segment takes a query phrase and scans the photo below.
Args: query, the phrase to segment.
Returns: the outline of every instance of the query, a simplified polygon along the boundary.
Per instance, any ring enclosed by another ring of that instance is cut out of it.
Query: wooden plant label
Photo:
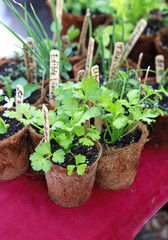
[[[24,53],[24,60],[26,71],[26,73],[27,81],[30,82],[30,78],[29,65],[29,61],[28,50],[25,45],[23,45]]]
[[[62,22],[62,18],[63,10],[64,0],[57,0],[56,3],[56,14],[58,21],[58,22],[61,26]]]
[[[88,51],[87,54],[86,64],[85,73],[86,71],[85,77],[89,77],[90,75],[92,63],[93,56],[94,46],[94,42],[95,42],[93,38],[90,38],[89,41]]]
[[[19,112],[17,108],[20,103],[23,103],[24,92],[23,85],[22,87],[19,83],[16,88],[16,112],[19,113],[22,117],[22,113]]]
[[[35,56],[34,56],[30,50],[28,50],[29,64],[30,81],[32,83],[37,83],[37,65]],[[34,44],[34,40],[31,38],[27,38],[27,45],[33,50],[35,50]]]
[[[143,57],[143,53],[141,52],[139,55],[138,59],[137,68],[136,70],[139,72],[137,72],[138,78],[137,80],[139,81],[139,77],[140,73],[138,70],[140,70]]]
[[[115,45],[113,56],[110,68],[109,79],[110,80],[115,79],[117,75],[117,72],[121,58],[124,51],[124,43],[120,42],[117,42]]]
[[[48,110],[46,106],[44,104],[43,106],[43,114],[44,124],[44,128],[45,142],[49,142],[50,141],[49,130],[49,123]]]
[[[66,48],[67,50],[69,43],[69,39],[67,35],[63,35],[61,39],[62,41],[61,52],[64,52]]]
[[[155,63],[156,77],[156,82],[159,83],[161,82],[161,79],[163,74],[165,70],[164,56],[162,55],[157,55],[155,58]]]
[[[58,89],[59,81],[59,51],[57,50],[51,50],[50,55],[50,74],[49,91],[49,103],[54,107],[56,107],[57,103],[56,99],[55,98],[54,91],[57,87]]]
[[[84,80],[85,76],[85,70],[81,70],[78,72],[77,81],[77,82],[81,82],[83,78]]]
[[[86,38],[87,33],[89,24],[90,11],[87,11],[87,12],[84,19],[81,32],[79,42],[78,50],[77,55],[83,55],[84,53],[85,44]]]
[[[137,24],[135,28],[130,37],[130,38],[127,42],[125,46],[125,51],[122,62],[125,60],[123,59],[126,59],[136,43],[138,39],[144,30],[147,24],[147,21],[143,19],[141,19]]]
[[[60,25],[62,24],[62,18],[63,10],[64,0],[57,0],[56,3],[56,14],[59,26]],[[55,31],[53,34],[53,45],[55,43],[57,39]]]
[[[99,66],[98,65],[94,65],[91,69],[91,74],[95,79],[96,77],[96,79],[99,83]]]
[[[45,75],[45,71],[44,69],[43,75],[41,89],[41,98],[43,96],[44,92],[44,87]]]

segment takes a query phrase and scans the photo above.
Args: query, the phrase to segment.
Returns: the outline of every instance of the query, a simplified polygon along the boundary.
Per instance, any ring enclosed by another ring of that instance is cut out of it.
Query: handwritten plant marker
[[[26,77],[28,82],[30,82],[30,76],[29,65],[29,61],[28,50],[25,45],[23,45],[24,53],[24,60],[26,71]]]
[[[98,65],[94,65],[91,69],[91,75],[95,78],[97,79],[95,80],[99,82],[100,81],[99,78],[99,66]]]
[[[143,19],[141,19],[137,24],[134,30],[131,35],[129,40],[127,42],[125,46],[125,51],[122,62],[125,60],[123,59],[126,59],[131,51],[135,45],[140,36],[144,30],[147,24],[147,21]]]
[[[49,103],[54,107],[56,107],[57,103],[56,99],[55,98],[54,92],[57,87],[58,89],[59,83],[59,51],[57,50],[51,50],[50,55],[50,74],[49,91]]]
[[[29,49],[28,52],[28,59],[29,67],[30,81],[31,83],[36,84],[37,82],[37,66],[36,59],[32,52]],[[33,50],[35,50],[34,41],[32,38],[28,37],[27,40],[27,45]]]
[[[77,77],[77,82],[81,82],[83,78],[84,80],[85,76],[85,69],[84,71],[83,69],[79,71]]]
[[[109,80],[115,79],[117,77],[117,73],[120,61],[124,51],[124,43],[121,42],[117,42],[115,45],[113,56],[110,68],[109,76]]]
[[[161,81],[162,76],[165,70],[164,56],[162,55],[157,55],[155,58],[155,63],[156,77],[156,82],[159,84]]]
[[[22,87],[19,83],[16,87],[16,112],[20,114],[22,117],[22,113],[19,111],[18,110],[18,105],[22,103],[23,103],[24,92],[23,85]]]
[[[89,21],[90,15],[91,15],[89,10],[87,10],[87,12],[84,18],[84,19],[81,32],[79,42],[77,55],[83,55],[84,53],[85,44],[86,40],[87,30],[88,32]]]
[[[92,61],[93,57],[94,45],[95,41],[92,37],[89,39],[89,43],[86,62],[85,74],[86,72],[85,77],[89,77],[91,72]]]
[[[101,134],[102,128],[102,118],[101,120],[99,116],[98,116],[94,118],[94,124],[96,128],[96,130],[100,132]],[[97,81],[100,82],[99,77],[99,66],[98,65],[94,65],[91,70],[92,75],[95,79],[96,78]]]
[[[67,35],[63,35],[61,39],[62,40],[61,51],[62,52],[66,51],[64,50],[68,48],[69,42],[69,37]]]
[[[49,121],[48,110],[46,106],[44,104],[43,106],[43,114],[44,124],[44,128],[45,142],[49,142],[50,141],[49,130]]]

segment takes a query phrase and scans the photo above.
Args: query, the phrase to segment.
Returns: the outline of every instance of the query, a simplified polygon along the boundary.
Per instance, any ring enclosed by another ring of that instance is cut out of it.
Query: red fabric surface
[[[33,177],[29,175],[25,175],[15,180],[0,183],[0,240],[54,240],[132,240],[148,219],[161,207],[168,201],[168,150],[159,150],[147,145],[143,151],[139,162],[137,175],[134,184],[128,189],[115,192],[101,189],[95,185],[91,197],[88,202],[79,207],[70,209],[61,207],[54,204],[48,197],[47,188],[44,177]]]

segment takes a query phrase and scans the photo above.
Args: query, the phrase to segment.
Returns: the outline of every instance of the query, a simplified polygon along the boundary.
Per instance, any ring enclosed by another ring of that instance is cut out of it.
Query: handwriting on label
[[[57,87],[58,89],[59,81],[59,51],[57,50],[51,50],[50,55],[50,75],[49,92],[49,101],[51,105],[55,107],[57,104],[57,102],[55,98],[54,92]]]
[[[156,78],[156,82],[159,83],[161,82],[161,79],[165,70],[164,56],[162,55],[157,55],[155,58],[155,64]]]
[[[37,83],[37,66],[36,59],[33,53],[29,50],[28,49],[29,65],[29,69],[30,79],[31,83]],[[35,50],[34,44],[34,40],[31,38],[27,38],[27,45],[33,50]]]
[[[127,42],[125,46],[125,51],[122,62],[124,61],[124,58],[125,60],[133,48],[137,41],[140,36],[144,30],[147,24],[147,21],[143,19],[141,19],[136,26],[130,37],[130,38]]]
[[[24,60],[26,71],[26,73],[27,81],[30,82],[30,78],[29,65],[29,61],[28,50],[25,45],[23,45],[24,53]]]
[[[85,77],[89,77],[90,75],[92,63],[93,56],[94,46],[94,42],[95,42],[93,38],[90,38],[89,40],[89,44],[88,49],[86,62],[85,75]]]
[[[87,11],[86,15],[85,15],[83,23],[81,32],[79,42],[78,51],[77,55],[81,55],[85,53],[84,52],[86,37],[87,33],[89,24],[90,11]]]
[[[22,87],[19,83],[16,88],[16,112],[20,114],[22,117],[22,114],[17,110],[19,109],[17,109],[19,104],[23,103],[24,92],[23,85]]]
[[[44,124],[44,128],[45,142],[49,142],[50,141],[49,130],[49,123],[48,110],[46,106],[44,104],[43,106],[43,114]]]
[[[110,68],[109,79],[109,80],[114,79],[116,78],[119,65],[122,55],[124,51],[124,43],[120,42],[117,42],[115,45],[113,56]]]
[[[99,83],[99,66],[98,65],[94,65],[91,69],[91,74],[95,79],[96,77],[96,79]]]
[[[61,51],[62,52],[66,51],[64,50],[68,48],[69,43],[69,39],[67,35],[63,35],[61,39],[62,40]]]
[[[81,82],[83,78],[84,80],[85,76],[85,70],[81,70],[78,72],[77,81],[77,82]]]

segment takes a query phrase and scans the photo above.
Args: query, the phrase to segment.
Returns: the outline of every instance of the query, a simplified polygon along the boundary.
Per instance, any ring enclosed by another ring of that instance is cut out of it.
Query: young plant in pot
[[[88,100],[100,109],[104,126],[102,132],[101,142],[103,146],[103,150],[102,155],[99,161],[96,177],[96,183],[105,189],[120,190],[118,189],[128,188],[133,183],[137,171],[137,167],[141,151],[147,140],[148,132],[146,125],[142,124],[143,123],[151,124],[158,115],[163,113],[160,109],[154,106],[154,101],[151,109],[144,109],[146,101],[152,102],[149,97],[154,94],[160,98],[161,98],[160,93],[166,91],[162,89],[155,91],[146,91],[144,95],[140,94],[146,89],[146,85],[138,84],[139,88],[135,89],[125,90],[126,84],[122,84],[122,88],[120,93],[115,92],[113,89],[109,89],[103,86],[98,90],[98,84],[93,77],[82,80],[82,87],[79,89],[72,88],[71,91],[78,100],[85,100],[85,96],[89,96]]]
[[[4,107],[0,107],[0,181],[12,180],[20,176],[26,172],[29,166],[28,153],[28,143],[27,139],[28,135],[28,126],[24,127],[24,125],[16,119],[10,119],[7,117],[3,116],[5,109]]]
[[[99,25],[104,23],[106,20],[110,11],[109,5],[108,1],[97,1],[93,0],[89,1],[84,0],[84,1],[71,0],[69,1],[65,1],[64,4],[64,9],[62,21],[63,28],[61,32],[61,35],[65,35],[70,26],[74,25],[77,28],[81,29],[84,19],[84,13],[85,15],[87,9],[91,10],[92,15],[91,19],[93,26],[93,28],[95,28]],[[53,15],[51,0],[47,0],[47,4],[49,7],[51,11],[52,17]]]
[[[167,69],[162,76],[160,83],[156,83],[156,78],[152,79],[152,78],[147,82],[152,90],[157,90],[162,88],[163,86],[166,90],[165,92],[160,95],[162,95],[162,99],[157,98],[154,94],[151,98],[156,103],[154,104],[163,110],[164,114],[163,116],[161,115],[158,116],[155,123],[153,123],[150,129],[150,139],[149,144],[157,148],[166,149],[168,149],[167,135],[168,131],[168,86],[167,88],[168,76],[167,78],[168,69]],[[145,106],[150,108],[150,105]]]
[[[47,77],[49,77],[50,69],[49,70],[50,56],[50,52],[53,48],[53,44],[52,40],[50,40],[43,26],[43,25],[39,19],[32,5],[31,5],[33,17],[31,15],[26,9],[24,6],[16,2],[14,3],[19,5],[23,10],[25,14],[25,19],[23,19],[20,15],[18,11],[14,6],[9,0],[3,0],[3,1],[11,10],[25,27],[28,33],[28,36],[33,39],[34,43],[36,47],[35,49],[32,48],[25,42],[11,29],[2,22],[0,20],[0,24],[1,24],[11,32],[23,45],[24,46],[23,51],[26,53],[30,52],[35,58],[38,65],[40,69],[45,70],[45,73]],[[63,79],[69,79],[69,75],[68,73],[72,70],[72,66],[71,65],[67,59],[64,53],[60,55],[60,75],[61,75]],[[57,41],[57,48],[61,54],[61,49],[60,28],[57,18],[55,13],[54,12],[55,33],[56,31]],[[30,22],[32,24],[33,28],[30,26]],[[49,80],[44,83],[47,84]],[[36,32],[33,32],[35,28]]]
[[[99,133],[92,125],[85,130],[84,124],[92,118],[97,116],[101,113],[97,107],[88,108],[85,104],[79,102],[73,97],[69,96],[61,100],[61,95],[59,95],[57,99],[58,101],[57,112],[49,111],[50,141],[40,143],[36,148],[34,153],[30,157],[32,168],[37,171],[42,170],[45,172],[48,188],[49,195],[54,202],[65,207],[73,207],[78,206],[87,201],[91,194],[96,172],[97,166],[101,153],[101,145],[96,141],[100,138]],[[42,110],[39,109],[31,111],[32,107],[28,106],[31,112],[31,116],[26,121],[18,115],[18,118],[26,124],[30,123],[38,128],[42,128],[43,124]],[[10,117],[16,117],[17,113],[6,111],[5,114]],[[25,104],[21,104],[18,109],[20,112],[25,113]],[[64,96],[67,92],[65,89],[66,93],[62,92]]]
[[[140,37],[129,55],[129,56],[133,61],[137,62],[140,53],[143,52],[144,54],[142,65],[143,69],[150,65],[154,69],[154,60],[153,62],[154,57],[157,53],[156,49],[154,45],[154,39],[158,31],[164,26],[164,22],[161,16],[159,15],[150,14],[153,10],[157,10],[159,12],[164,10],[162,9],[167,9],[167,4],[166,6],[165,1],[161,0],[157,1],[157,0],[151,1],[153,0],[147,1],[149,0],[139,1],[128,0],[120,1],[114,1],[110,0],[110,4],[113,9],[112,14],[113,18],[116,19],[117,24],[115,25],[116,37],[116,41],[121,41],[121,37],[125,43],[129,38],[129,36],[139,20],[144,17],[148,22],[146,27],[143,33]]]

